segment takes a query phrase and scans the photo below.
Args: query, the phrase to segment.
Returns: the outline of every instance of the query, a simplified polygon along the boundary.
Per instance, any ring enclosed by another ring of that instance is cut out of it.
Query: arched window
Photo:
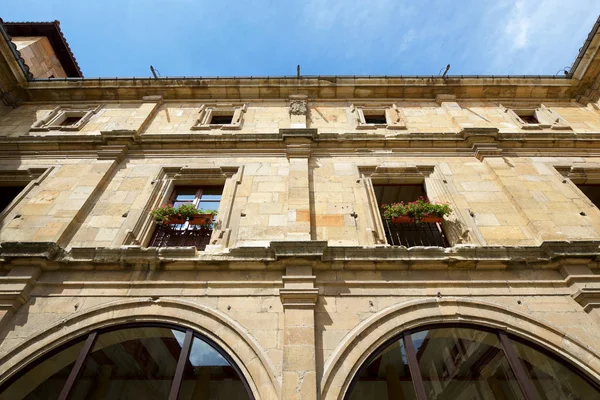
[[[383,345],[362,365],[350,385],[345,398],[349,400],[375,399],[432,400],[490,400],[535,399],[546,400],[578,399],[583,400],[600,398],[600,390],[597,384],[558,357],[520,339],[504,332],[459,325],[445,325],[406,332]]]
[[[165,325],[130,325],[92,332],[25,367],[12,379],[0,388],[0,399],[13,400],[26,399],[30,400],[67,399],[147,399],[184,400],[207,399],[253,399],[246,381],[230,357],[209,340],[196,334],[191,330]]]

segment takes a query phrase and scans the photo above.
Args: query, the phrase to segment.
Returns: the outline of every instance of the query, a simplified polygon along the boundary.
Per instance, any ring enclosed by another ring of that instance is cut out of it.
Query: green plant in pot
[[[212,210],[196,209],[194,204],[190,203],[180,205],[179,207],[174,207],[171,205],[163,205],[151,211],[151,214],[157,223],[166,224],[182,224],[187,221],[193,225],[206,225],[211,224],[217,212],[216,210]]]
[[[157,223],[168,223],[172,218],[178,214],[176,208],[169,204],[165,204],[151,211],[150,213]]]
[[[196,209],[193,204],[184,204],[179,207],[179,212],[190,224],[195,225],[207,225],[212,223],[215,215],[217,215],[217,211],[215,210]]]
[[[415,201],[407,203],[402,202],[382,205],[383,214],[384,218],[388,219],[395,223],[428,222],[442,222],[444,217],[450,214],[452,211],[448,203],[432,203],[422,197]]]

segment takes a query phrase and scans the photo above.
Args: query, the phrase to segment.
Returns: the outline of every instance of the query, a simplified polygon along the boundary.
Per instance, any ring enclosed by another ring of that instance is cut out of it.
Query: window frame
[[[40,185],[43,180],[47,177],[54,168],[55,167],[49,167],[47,168],[31,168],[24,170],[16,170],[0,171],[0,188],[4,186],[23,186],[23,188],[18,195],[14,197],[12,201],[8,204],[4,210],[0,210],[0,222],[6,219],[16,211],[19,204],[35,186]]]
[[[184,191],[194,191],[194,199],[191,201],[178,201],[183,204],[189,203],[193,204],[195,209],[198,209],[202,201],[202,196],[207,189],[212,188],[221,188],[221,198],[218,202],[217,212],[219,210],[223,195],[224,185],[177,185],[172,188],[172,192],[169,198],[169,204],[175,205],[177,197]],[[213,225],[214,226],[215,219],[214,217],[210,228],[204,226],[197,229],[192,226],[196,226],[187,221],[180,225],[179,224],[171,225],[168,227],[170,234],[174,231],[184,233],[200,233],[204,234],[210,229],[211,233],[207,245],[213,242],[212,237],[214,233]],[[155,227],[150,238],[148,245],[148,247],[176,247],[167,245],[161,246],[154,246],[155,239],[160,229],[165,229],[165,226],[159,226],[155,224]],[[204,251],[204,249],[197,248],[198,251]]]
[[[234,201],[238,185],[240,184],[243,172],[243,166],[223,166],[214,168],[163,167],[151,183],[153,187],[145,206],[140,210],[134,213],[130,213],[128,217],[134,219],[133,228],[127,232],[123,245],[136,245],[142,247],[147,247],[153,237],[155,222],[149,212],[154,209],[169,202],[174,186],[222,186],[223,190],[219,212],[214,223],[209,246],[227,248],[235,238],[233,230],[238,224],[232,222]]]
[[[522,130],[539,130],[543,129],[564,130],[568,130],[572,129],[566,120],[557,113],[543,104],[538,107],[519,106],[511,107],[505,107],[501,105],[500,106],[512,121]],[[522,119],[521,115],[528,114],[533,116],[539,123],[528,123]]]
[[[391,246],[387,241],[383,221],[375,194],[374,185],[399,185],[422,184],[428,197],[432,201],[449,203],[453,211],[449,218],[445,218],[442,223],[443,231],[449,247],[459,244],[476,244],[483,245],[485,242],[472,218],[467,218],[466,210],[459,209],[453,201],[452,195],[447,187],[448,180],[439,169],[432,165],[405,166],[365,165],[357,168],[364,187],[367,209],[367,218],[358,218],[359,230],[366,232],[366,241],[361,237],[362,245],[370,246],[375,245],[382,245]]]
[[[405,121],[400,110],[395,104],[387,105],[377,105],[373,104],[369,105],[356,105],[352,104],[350,107],[350,112],[354,114],[357,124],[356,129],[375,129],[379,128],[390,129],[407,129]],[[386,124],[376,123],[367,123],[365,116],[374,115],[376,114],[384,115],[386,120]]]
[[[60,106],[55,108],[42,119],[35,122],[28,131],[32,132],[63,131],[80,131],[89,121],[102,107],[102,105],[84,105],[80,106]],[[73,117],[78,117],[79,121],[77,123],[69,125],[60,125],[68,118],[72,118]]]
[[[250,399],[255,400],[254,395],[246,377],[237,363],[227,352],[212,339],[190,328],[165,322],[132,322],[108,326],[96,329],[76,337],[47,352],[34,360],[21,366],[15,373],[0,386],[0,394],[29,371],[42,363],[49,358],[82,341],[85,342],[68,377],[58,400],[67,400],[70,393],[96,341],[96,338],[102,334],[125,329],[136,328],[165,328],[185,333],[185,336],[180,355],[177,361],[177,368],[173,379],[169,396],[169,400],[177,400],[181,386],[185,364],[191,353],[194,338],[198,338],[210,346],[226,360],[239,376]]]
[[[540,352],[549,358],[553,359],[572,371],[600,391],[600,384],[582,370],[558,354],[546,349],[529,339],[506,332],[502,329],[469,323],[450,322],[446,323],[428,324],[404,330],[387,340],[375,349],[362,363],[351,378],[342,399],[349,400],[357,380],[364,370],[390,346],[398,341],[402,341],[405,349],[415,392],[416,399],[421,400],[428,399],[417,358],[411,335],[424,331],[448,328],[464,328],[496,334],[502,351],[523,393],[525,399],[530,400],[540,398],[533,382],[528,376],[524,366],[515,349],[514,342],[521,342]]]
[[[191,128],[193,130],[209,130],[213,129],[232,130],[238,130],[242,127],[244,114],[247,109],[247,104],[216,104],[212,105],[204,104],[200,106],[199,117]],[[225,115],[232,115],[231,123],[227,124],[213,124],[212,121],[213,116],[222,116]]]

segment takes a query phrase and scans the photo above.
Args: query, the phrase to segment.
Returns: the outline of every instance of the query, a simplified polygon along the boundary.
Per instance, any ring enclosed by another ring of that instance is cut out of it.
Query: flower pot
[[[213,220],[213,215],[211,214],[196,214],[191,216],[190,215],[189,222],[191,225],[202,225],[211,224]]]
[[[420,218],[420,222],[427,223],[439,223],[443,222],[443,217],[433,216],[424,216]]]
[[[173,215],[175,216],[171,216],[168,220],[164,221],[163,220],[163,224],[170,225],[184,224],[186,222],[184,218],[182,216],[178,215]]]
[[[399,216],[397,217],[392,217],[391,221],[395,224],[406,223],[412,223],[414,222],[414,218],[407,216]]]

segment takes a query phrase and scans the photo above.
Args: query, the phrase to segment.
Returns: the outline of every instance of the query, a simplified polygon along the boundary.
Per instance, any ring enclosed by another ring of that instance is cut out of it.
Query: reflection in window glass
[[[426,391],[430,399],[520,399],[524,398],[514,375],[503,352],[496,333],[464,328],[438,328],[419,332],[411,335],[415,348],[416,354]]]
[[[397,340],[389,346],[376,358],[367,365],[358,375],[351,390],[349,400],[370,399],[398,399],[411,400],[416,398],[410,373],[405,349],[401,340]]]
[[[177,362],[181,352],[181,343],[178,339],[178,335],[182,338],[184,333],[167,328],[157,327],[144,327],[124,329],[103,333],[99,335],[89,355],[86,359],[83,369],[71,393],[70,398],[81,399],[167,399],[176,369]]]
[[[237,372],[226,359],[209,344],[198,338],[194,338],[188,359],[185,366],[179,397],[179,400],[212,399],[249,399],[246,389]]]
[[[583,378],[576,373],[561,362],[552,358],[532,347],[523,343],[519,340],[513,340],[513,346],[517,354],[522,361],[526,372],[532,381],[540,395],[541,399],[553,400],[598,399],[600,396],[594,387]]]
[[[84,345],[84,340],[80,340],[79,342],[55,354],[25,373],[4,391],[0,395],[0,399],[5,400],[25,399],[30,400],[39,400],[54,399],[58,398],[74,364],[80,352]]]

